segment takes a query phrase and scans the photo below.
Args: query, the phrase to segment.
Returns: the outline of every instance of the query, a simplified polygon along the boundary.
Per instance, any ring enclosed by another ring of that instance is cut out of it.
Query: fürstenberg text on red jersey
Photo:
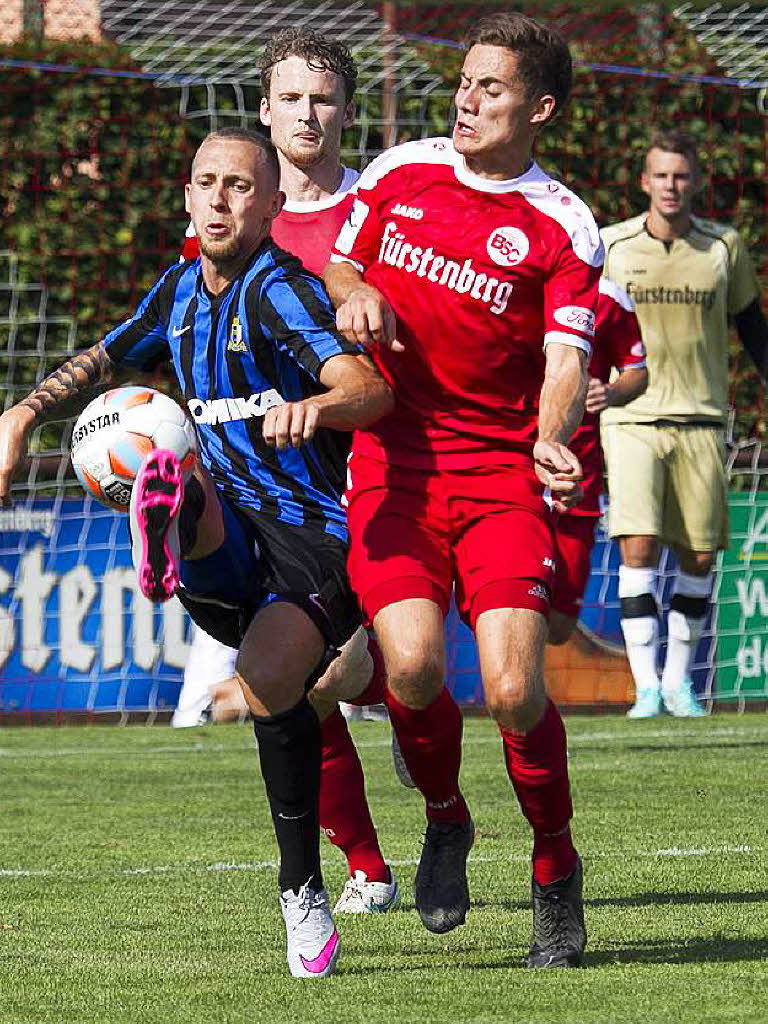
[[[461,294],[469,293],[470,297],[489,305],[491,313],[499,315],[505,311],[514,286],[512,282],[504,281],[476,270],[471,257],[460,264],[435,251],[431,246],[426,248],[409,242],[404,231],[398,229],[397,223],[390,221],[385,224],[379,254],[379,261],[448,288]]]

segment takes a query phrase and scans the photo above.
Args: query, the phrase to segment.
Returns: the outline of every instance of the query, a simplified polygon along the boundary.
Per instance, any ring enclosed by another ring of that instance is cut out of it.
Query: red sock
[[[459,774],[461,758],[462,717],[458,706],[446,688],[426,709],[412,710],[403,705],[388,690],[387,703],[392,725],[395,730],[402,753],[414,783],[426,800],[426,814],[429,821],[449,823],[466,822],[470,816],[459,786]]]
[[[529,733],[521,734],[501,730],[507,770],[524,814],[534,830],[533,867],[534,878],[541,885],[547,885],[570,874],[575,867],[577,854],[572,842],[569,824],[572,814],[568,773],[566,735],[562,720],[555,705],[549,700],[544,717]]]
[[[356,698],[346,701],[350,704],[362,707],[384,703],[386,695],[386,683],[387,679],[382,652],[374,635],[369,632],[368,639],[368,651],[373,661],[372,673],[364,690]]]
[[[366,798],[362,767],[344,718],[337,707],[321,724],[322,756],[319,803],[319,823],[332,843],[344,853],[348,863],[350,876],[357,870],[364,871],[369,881],[390,881],[390,873],[381,853]]]

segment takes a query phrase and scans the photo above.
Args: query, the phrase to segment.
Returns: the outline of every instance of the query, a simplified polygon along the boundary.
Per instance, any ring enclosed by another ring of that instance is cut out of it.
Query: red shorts
[[[584,593],[591,569],[591,556],[598,517],[594,516],[565,514],[558,517],[555,523],[556,571],[551,603],[552,609],[569,618],[577,618],[580,612]]]
[[[350,460],[346,501],[351,542],[348,563],[349,578],[367,617],[371,620],[385,606],[405,599],[426,598],[435,602],[447,613],[454,582],[457,608],[473,629],[480,613],[493,608],[529,608],[547,616],[554,569],[554,545],[551,515],[542,498],[540,484],[529,465],[433,471],[391,466],[354,453]]]

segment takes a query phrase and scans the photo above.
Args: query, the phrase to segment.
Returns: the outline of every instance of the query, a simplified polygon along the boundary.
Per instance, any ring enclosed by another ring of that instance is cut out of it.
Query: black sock
[[[319,846],[319,813],[318,809],[321,759],[321,732],[317,714],[304,696],[301,701],[290,710],[269,718],[254,717],[254,730],[257,740],[262,773],[272,815],[280,856],[279,884],[281,893],[292,888],[296,893],[307,881],[314,890],[322,887]]]
[[[185,485],[183,501],[179,516],[179,533],[180,547],[182,556],[188,554],[194,546],[197,538],[198,523],[205,505],[205,496],[202,486],[196,477],[192,476]]]

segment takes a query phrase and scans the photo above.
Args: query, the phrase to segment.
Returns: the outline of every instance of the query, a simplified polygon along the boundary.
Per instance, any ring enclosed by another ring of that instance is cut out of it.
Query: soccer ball
[[[149,387],[125,386],[105,392],[89,403],[77,420],[72,435],[71,460],[79,481],[87,492],[112,509],[127,512],[133,482],[144,458],[153,449],[160,448],[172,451],[180,461],[185,479],[190,475],[195,463],[197,447],[194,427],[181,407],[165,394]]]

